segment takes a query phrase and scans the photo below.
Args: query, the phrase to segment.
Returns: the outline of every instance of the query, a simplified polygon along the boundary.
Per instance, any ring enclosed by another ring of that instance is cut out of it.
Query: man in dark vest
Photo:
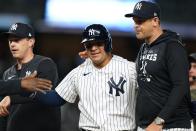
[[[57,69],[55,63],[50,58],[34,54],[33,49],[35,42],[35,37],[34,32],[31,26],[23,23],[16,23],[10,26],[9,31],[5,33],[5,37],[8,39],[9,45],[10,50],[13,56],[16,60],[16,64],[12,66],[4,72],[3,79],[8,80],[25,77],[31,75],[35,69],[37,72],[37,77],[44,78],[49,80],[53,82],[54,88],[57,83],[58,79]],[[26,98],[19,95],[11,95],[5,97],[0,103],[1,106],[0,115],[5,116],[6,112],[8,116],[7,123],[7,127],[6,131],[60,131],[60,107],[52,107],[46,106],[34,101],[30,98]]]

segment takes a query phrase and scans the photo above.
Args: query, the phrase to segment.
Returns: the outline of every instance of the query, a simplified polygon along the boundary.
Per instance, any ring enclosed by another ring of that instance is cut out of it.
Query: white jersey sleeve
[[[57,89],[55,89],[58,94],[65,100],[68,102],[73,103],[75,102],[77,95],[76,87],[77,81],[76,83],[77,79],[77,74],[79,67],[78,67],[74,69],[69,73],[68,74],[60,83],[56,88]]]

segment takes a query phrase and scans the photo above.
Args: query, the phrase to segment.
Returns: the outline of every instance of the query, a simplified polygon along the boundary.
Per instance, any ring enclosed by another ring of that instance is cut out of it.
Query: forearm
[[[41,102],[43,104],[51,106],[60,106],[66,103],[66,101],[58,95],[58,93],[54,90],[50,90],[52,91],[48,91],[46,94],[40,93],[36,93],[35,97],[34,98],[35,100]]]
[[[0,80],[0,96],[4,96],[9,95],[17,94],[22,92],[21,87],[21,80],[17,79],[18,80],[7,80],[9,81]]]
[[[35,102],[36,101],[31,98],[26,97],[19,95],[12,95],[10,96],[11,102],[11,104],[22,104]]]

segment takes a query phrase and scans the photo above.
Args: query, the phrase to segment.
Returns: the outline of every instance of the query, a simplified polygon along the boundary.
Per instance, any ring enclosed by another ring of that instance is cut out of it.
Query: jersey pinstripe
[[[126,60],[121,57],[114,55],[111,60],[106,66],[101,69],[98,69],[94,67],[90,59],[88,59],[82,64],[76,68],[71,71],[62,81],[57,87],[56,90],[59,95],[68,102],[73,103],[76,99],[77,96],[79,96],[79,101],[78,106],[81,112],[80,115],[79,127],[85,129],[91,130],[108,131],[131,130],[135,129],[135,111],[136,95],[137,89],[136,76],[135,63]]]

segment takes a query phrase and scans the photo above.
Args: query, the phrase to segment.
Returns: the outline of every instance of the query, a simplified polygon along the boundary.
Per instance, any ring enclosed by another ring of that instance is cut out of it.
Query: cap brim
[[[97,42],[106,42],[103,40],[98,40],[94,38],[90,38],[92,39],[86,39],[82,40],[81,44],[87,43],[91,43],[92,41],[92,43]]]
[[[190,56],[188,57],[189,61],[190,62],[196,62],[196,58],[192,56]]]
[[[129,14],[127,14],[124,16],[129,18],[132,17],[137,17],[143,19],[149,19],[145,17],[137,14],[131,13]]]
[[[147,16],[145,17],[146,16],[141,14],[139,15],[140,14],[131,13],[129,14],[125,14],[125,17],[129,17],[127,18],[133,17],[137,17],[141,19],[147,19],[152,18]]]
[[[95,39],[85,39],[83,40],[82,40],[81,44],[87,43],[90,42],[95,41]]]
[[[133,17],[134,16],[133,13],[129,13],[131,14],[125,14],[125,17]]]
[[[23,38],[25,36],[19,36],[18,34],[11,32],[5,32],[1,34],[1,37],[7,38],[11,35],[15,37]]]

